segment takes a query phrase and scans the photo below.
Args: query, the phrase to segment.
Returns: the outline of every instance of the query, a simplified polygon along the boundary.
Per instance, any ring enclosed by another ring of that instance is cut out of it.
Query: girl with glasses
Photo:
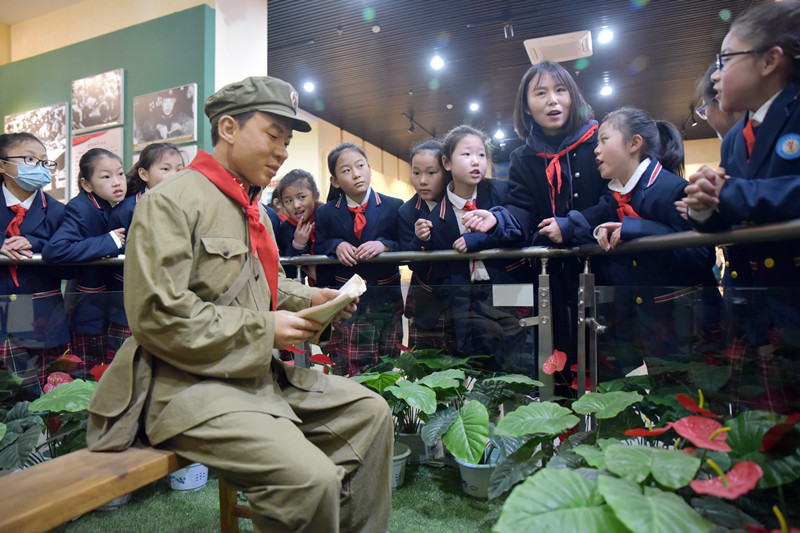
[[[40,395],[49,362],[69,349],[69,334],[61,291],[61,280],[54,269],[38,266],[24,266],[24,261],[41,252],[63,220],[65,208],[63,204],[40,189],[51,182],[50,169],[55,167],[46,158],[46,148],[36,137],[28,133],[0,134],[0,182],[2,186],[2,207],[0,211],[0,227],[4,230],[0,237],[0,254],[21,263],[0,266],[0,294],[7,304],[0,327],[0,366],[22,377],[24,390],[34,397]],[[26,300],[32,301],[32,305],[26,305]]]

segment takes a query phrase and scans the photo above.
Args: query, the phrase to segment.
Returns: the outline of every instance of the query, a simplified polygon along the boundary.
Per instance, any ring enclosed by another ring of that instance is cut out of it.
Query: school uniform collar
[[[37,191],[32,192],[25,200],[21,201],[14,195],[10,192],[4,182],[2,188],[5,200],[6,206],[9,207],[16,205],[20,205],[28,211],[31,207],[35,198]]]
[[[610,190],[624,194],[631,192],[636,186],[638,182],[650,164],[652,159],[646,157],[637,167],[633,175],[624,186],[618,178],[612,179],[608,186]]]
[[[456,209],[463,210],[465,205],[467,201],[474,202],[477,197],[477,186],[469,200],[462,198],[452,191],[453,185],[452,181],[446,188],[446,193],[447,197],[450,202]]]
[[[345,194],[347,205],[348,208],[356,208],[361,206],[367,203],[371,197],[372,191],[371,185],[367,191],[362,202],[358,203]]]
[[[775,99],[784,91],[782,90],[776,93],[759,108],[756,112],[749,116],[749,119],[753,122],[753,126],[757,126],[763,123],[770,108]]]

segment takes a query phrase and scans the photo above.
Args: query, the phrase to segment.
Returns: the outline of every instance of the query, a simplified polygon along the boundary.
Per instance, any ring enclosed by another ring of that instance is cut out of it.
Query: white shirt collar
[[[32,192],[25,200],[21,201],[9,191],[4,182],[2,187],[4,195],[6,206],[9,207],[19,204],[26,209],[30,209],[36,194],[38,191]]]
[[[452,191],[453,183],[451,182],[446,189],[446,193],[449,200],[456,209],[463,210],[465,205],[467,201],[473,202],[476,198],[477,194],[477,187],[472,196],[469,200],[460,197]]]
[[[782,91],[776,93],[768,100],[754,113],[749,117],[754,124],[752,125],[756,126],[760,125],[765,119],[771,105],[777,97]]]
[[[367,191],[362,202],[359,203],[349,197],[350,196],[345,195],[348,208],[354,208],[359,207],[364,204],[368,202],[371,195],[372,190],[370,185]]]
[[[639,180],[649,165],[650,165],[651,159],[646,157],[638,166],[632,176],[624,186],[618,178],[612,179],[608,186],[612,191],[618,192],[621,194],[627,194],[635,188]]]
[[[438,204],[436,201],[428,200],[424,200],[425,204],[427,205],[430,212],[432,212],[434,209]]]

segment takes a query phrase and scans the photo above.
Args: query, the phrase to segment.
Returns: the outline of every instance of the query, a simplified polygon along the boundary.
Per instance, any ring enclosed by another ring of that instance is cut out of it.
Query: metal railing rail
[[[590,244],[567,248],[555,248],[538,246],[515,248],[490,249],[472,253],[460,253],[453,250],[386,252],[370,260],[370,262],[389,262],[404,263],[454,260],[532,258],[585,257],[597,255],[641,252],[686,247],[709,246],[720,246],[760,242],[773,242],[800,238],[800,219],[790,221],[765,225],[744,227],[722,232],[708,233],[689,231],[660,236],[643,238],[633,241],[621,243],[616,249],[606,251],[596,244]],[[304,265],[337,264],[337,259],[321,255],[305,255],[281,258],[281,264],[296,266]],[[50,264],[43,261],[38,253],[33,258],[22,261],[13,260],[0,254],[0,265],[20,263],[28,265]],[[119,257],[83,264],[122,265],[125,256]]]

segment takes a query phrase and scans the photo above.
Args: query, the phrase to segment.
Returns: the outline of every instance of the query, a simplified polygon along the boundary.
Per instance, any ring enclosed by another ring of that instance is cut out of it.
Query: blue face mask
[[[12,177],[20,187],[27,191],[32,192],[37,190],[51,183],[51,175],[49,170],[40,165],[37,165],[32,167],[25,164],[17,164],[17,177]]]

